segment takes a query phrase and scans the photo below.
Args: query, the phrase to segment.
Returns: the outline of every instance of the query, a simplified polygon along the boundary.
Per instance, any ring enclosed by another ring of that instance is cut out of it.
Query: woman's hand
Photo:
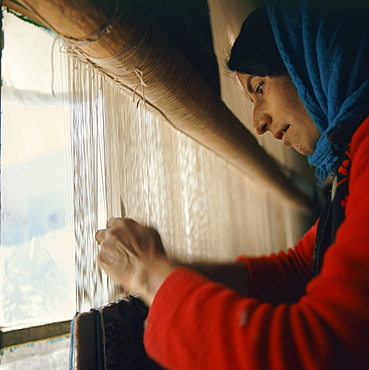
[[[130,219],[118,218],[113,218],[107,224],[107,228],[97,232],[95,237],[100,247],[100,251],[97,258],[98,264],[110,277],[126,289],[130,289],[139,293],[145,302],[150,306],[157,291],[166,278],[177,266],[177,264],[169,260],[166,256],[161,240],[160,236],[157,231],[151,228],[142,226],[136,222]]]

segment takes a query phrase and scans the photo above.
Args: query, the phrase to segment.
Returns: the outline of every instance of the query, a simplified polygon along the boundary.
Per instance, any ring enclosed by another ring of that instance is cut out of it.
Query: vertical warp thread
[[[100,126],[102,122],[100,80],[99,72],[94,70],[92,66],[86,63],[82,63],[72,56],[69,62],[70,76],[69,81],[72,110],[72,157],[74,168],[74,208],[76,268],[77,311],[84,311],[103,304],[106,299],[104,279],[96,264],[96,259],[98,248],[94,236],[98,224],[99,202],[99,141],[103,133]]]

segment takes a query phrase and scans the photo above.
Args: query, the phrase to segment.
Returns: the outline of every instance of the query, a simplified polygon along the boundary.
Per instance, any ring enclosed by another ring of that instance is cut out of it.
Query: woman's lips
[[[286,145],[285,142],[286,133],[288,130],[290,126],[291,125],[287,125],[277,131],[273,134],[274,138],[276,138],[278,140],[282,140],[282,142],[285,146]]]

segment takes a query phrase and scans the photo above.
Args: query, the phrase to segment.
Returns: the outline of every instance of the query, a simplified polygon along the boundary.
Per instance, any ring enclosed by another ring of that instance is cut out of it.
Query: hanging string
[[[59,38],[55,37],[54,38],[51,49],[51,88],[52,96],[55,97],[54,85],[55,77],[54,60],[54,48],[56,43],[58,39]]]
[[[139,78],[140,82],[134,90],[133,99],[134,102],[135,100],[136,92],[138,87],[141,87],[142,91],[142,96],[143,97],[138,100],[137,104],[137,108],[141,100],[142,99],[144,104],[145,108],[146,108],[145,89],[147,86],[143,79],[143,72],[141,71],[137,68],[135,68],[134,71],[137,77]]]

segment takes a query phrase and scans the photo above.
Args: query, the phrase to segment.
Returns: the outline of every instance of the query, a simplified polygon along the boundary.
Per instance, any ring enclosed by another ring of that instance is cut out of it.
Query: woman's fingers
[[[102,267],[108,265],[114,262],[115,259],[113,254],[105,248],[103,249],[101,249],[97,256],[98,262],[101,268]]]
[[[95,237],[100,246],[100,250],[97,257],[98,265],[114,280],[122,286],[132,289],[140,293],[150,304],[157,290],[166,277],[176,266],[167,259],[161,240],[159,233],[154,229],[149,227],[143,226],[131,219],[119,218],[113,218],[107,224],[107,228],[96,232]]]
[[[115,226],[121,222],[121,220],[124,220],[121,218],[110,218],[112,219],[108,220],[107,224],[107,228],[109,228]]]
[[[95,238],[99,245],[100,244],[101,244],[103,240],[108,239],[112,234],[112,228],[117,227],[118,227],[121,233],[122,229],[126,229],[127,228],[127,224],[129,221],[129,219],[117,218],[111,218],[107,223],[107,228],[105,229],[98,230],[95,235]]]
[[[95,240],[98,242],[99,246],[104,239],[105,239],[105,235],[106,229],[100,229],[102,230],[98,230],[95,235]]]
[[[139,225],[137,222],[129,218],[111,218],[107,223],[107,228],[110,228],[115,226],[119,226],[126,227],[124,226],[131,227],[135,225]]]

